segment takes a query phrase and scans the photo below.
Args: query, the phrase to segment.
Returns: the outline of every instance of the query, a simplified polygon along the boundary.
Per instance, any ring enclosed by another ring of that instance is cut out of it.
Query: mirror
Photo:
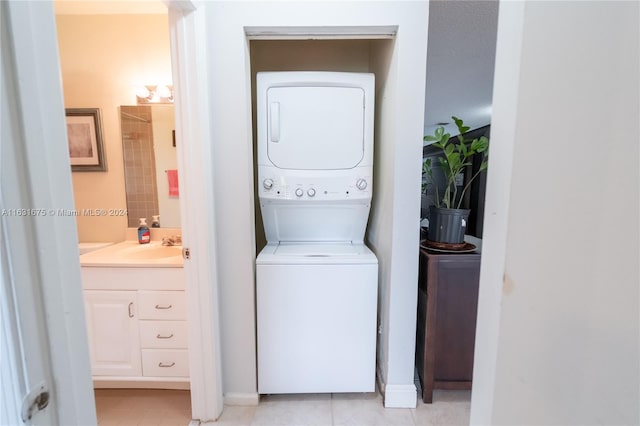
[[[174,109],[172,105],[139,105],[137,106],[120,106],[120,113],[127,209],[128,209],[128,227],[137,227],[141,217],[147,218],[147,223],[151,226],[152,216],[159,215],[160,227],[180,228],[180,216],[179,195],[177,191],[177,166],[175,140]]]

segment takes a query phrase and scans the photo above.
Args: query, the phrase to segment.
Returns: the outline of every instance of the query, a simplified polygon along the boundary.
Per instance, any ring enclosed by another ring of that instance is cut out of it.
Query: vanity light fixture
[[[137,104],[147,104],[151,103],[172,104],[174,100],[173,93],[173,85],[147,85],[138,87],[135,92]]]

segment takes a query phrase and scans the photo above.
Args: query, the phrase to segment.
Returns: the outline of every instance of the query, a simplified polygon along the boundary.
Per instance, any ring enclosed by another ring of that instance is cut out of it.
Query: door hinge
[[[188,247],[184,247],[182,250],[183,258],[188,260],[189,258],[190,260],[190,249]]]
[[[23,399],[21,413],[22,419],[25,423],[29,421],[37,411],[43,410],[48,406],[50,399],[50,393],[45,382],[43,382],[31,389]]]

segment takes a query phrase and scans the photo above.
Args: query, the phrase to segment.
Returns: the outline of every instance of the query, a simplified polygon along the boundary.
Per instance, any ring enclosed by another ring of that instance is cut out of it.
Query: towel
[[[167,170],[168,183],[169,191],[169,196],[172,197],[178,197],[179,195],[178,176],[178,171],[174,169],[172,170]]]

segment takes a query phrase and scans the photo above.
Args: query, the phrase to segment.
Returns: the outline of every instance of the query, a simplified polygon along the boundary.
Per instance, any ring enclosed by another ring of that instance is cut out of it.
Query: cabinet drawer
[[[139,291],[138,297],[139,309],[139,319],[178,320],[186,320],[186,303],[184,291]]]
[[[189,377],[188,358],[188,351],[185,349],[142,349],[142,366],[143,376],[152,377]]]
[[[187,321],[158,321],[142,320],[140,323],[140,339],[142,348],[187,348]]]

